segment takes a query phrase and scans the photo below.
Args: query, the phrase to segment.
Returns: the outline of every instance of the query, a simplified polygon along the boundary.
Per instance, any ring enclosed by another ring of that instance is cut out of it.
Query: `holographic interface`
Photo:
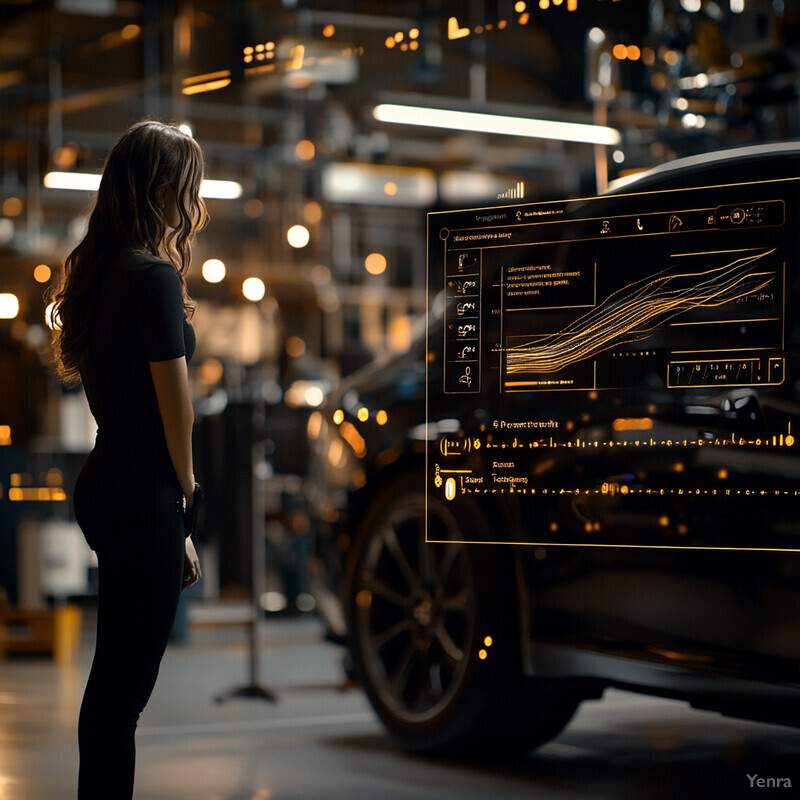
[[[427,495],[456,509],[468,498],[502,504],[523,520],[538,520],[534,534],[500,525],[480,541],[665,547],[776,548],[759,540],[725,541],[724,534],[704,535],[674,512],[680,505],[773,497],[800,499],[800,465],[795,442],[800,406],[796,401],[797,353],[798,179],[783,180],[434,213],[428,215],[428,286],[430,314],[427,332]],[[624,526],[626,506],[651,502],[655,516],[652,530]]]

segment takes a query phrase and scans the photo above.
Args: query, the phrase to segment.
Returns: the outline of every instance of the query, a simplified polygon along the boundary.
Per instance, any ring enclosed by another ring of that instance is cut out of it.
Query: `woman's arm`
[[[187,364],[185,356],[164,361],[150,362],[150,368],[160,413],[163,424],[167,446],[171,460],[188,505],[192,505],[194,489],[194,479],[191,436],[194,417],[190,393]]]

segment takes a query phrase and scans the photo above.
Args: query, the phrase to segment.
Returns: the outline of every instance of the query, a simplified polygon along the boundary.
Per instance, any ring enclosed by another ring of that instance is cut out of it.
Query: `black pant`
[[[120,469],[121,460],[94,450],[77,481],[74,494],[75,514],[87,540],[98,556],[99,576],[97,634],[95,653],[80,712],[78,732],[80,753],[78,800],[131,800],[133,789],[135,758],[134,735],[138,719],[152,692],[174,620],[181,588],[184,557],[184,538],[181,514],[177,505],[181,490],[170,464],[150,465],[149,470],[128,460],[124,468]]]

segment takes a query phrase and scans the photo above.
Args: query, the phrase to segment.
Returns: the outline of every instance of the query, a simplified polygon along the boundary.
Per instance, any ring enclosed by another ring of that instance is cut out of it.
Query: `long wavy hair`
[[[66,258],[60,283],[47,297],[53,302],[51,317],[56,372],[65,384],[74,385],[80,381],[80,363],[86,355],[89,327],[103,273],[115,252],[123,248],[140,250],[170,261],[180,276],[184,291],[184,305],[190,317],[195,307],[186,290],[185,274],[190,266],[192,237],[208,222],[208,214],[199,193],[203,175],[203,155],[195,140],[175,126],[149,120],[137,123],[127,130],[112,148],[106,160],[94,207],[83,239]],[[176,228],[170,227],[158,202],[157,189],[165,184],[173,189],[180,220]]]

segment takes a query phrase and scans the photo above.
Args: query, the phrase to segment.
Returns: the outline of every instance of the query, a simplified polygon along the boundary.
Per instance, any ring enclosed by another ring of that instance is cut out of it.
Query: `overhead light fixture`
[[[518,176],[496,174],[482,171],[466,170],[447,170],[439,174],[439,195],[442,200],[451,203],[481,203],[489,200],[504,199],[524,199],[524,182],[520,180]]]
[[[55,171],[49,172],[44,176],[43,183],[46,188],[74,190],[95,191],[99,188],[101,175],[94,174],[71,172],[61,172]]]
[[[13,319],[17,317],[20,308],[19,301],[16,295],[12,293],[0,293],[0,319]]]
[[[54,171],[48,173],[44,176],[43,183],[46,188],[72,190],[95,191],[99,188],[101,176],[93,173],[63,172]],[[200,195],[205,198],[220,199],[236,199],[242,195],[242,186],[238,181],[204,179],[201,184]]]
[[[326,165],[322,173],[322,194],[327,201],[337,203],[358,203],[368,205],[387,205],[413,207],[425,207],[435,202],[437,190],[434,171],[425,168],[392,166],[380,164],[344,162],[334,162]]]
[[[242,186],[239,182],[230,180],[221,180],[203,179],[200,189],[200,195],[205,198],[218,199],[236,199],[242,196]]]
[[[373,110],[373,115],[378,121],[476,132],[604,145],[615,145],[621,142],[620,132],[613,128],[591,124],[498,115],[485,113],[393,104],[379,104]]]

